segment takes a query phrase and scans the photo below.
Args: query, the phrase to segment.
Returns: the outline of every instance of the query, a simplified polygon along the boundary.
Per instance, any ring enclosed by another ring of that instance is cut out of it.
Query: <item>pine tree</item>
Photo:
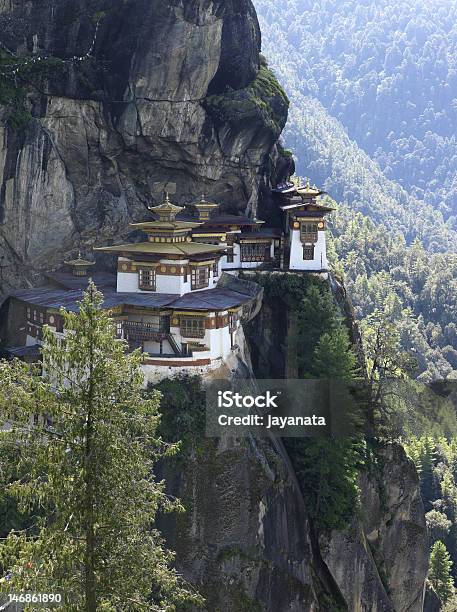
[[[429,580],[444,605],[453,596],[454,592],[453,580],[451,575],[452,561],[444,543],[440,541],[436,541],[431,550],[429,574]]]
[[[343,529],[359,506],[358,469],[362,462],[364,444],[362,438],[355,437],[307,438],[298,438],[287,440],[285,442],[305,497],[310,514],[318,530]],[[359,378],[357,359],[350,342],[348,332],[338,318],[333,318],[320,338],[312,355],[309,377],[327,379],[353,381]],[[357,421],[356,415],[348,415],[346,419]]]
[[[125,341],[116,339],[113,323],[101,307],[103,298],[92,283],[83,297],[78,314],[61,311],[65,321],[66,337],[59,340],[49,329],[44,333],[43,364],[46,377],[40,377],[25,364],[0,362],[0,412],[10,415],[11,430],[0,437],[0,463],[7,493],[19,502],[19,509],[35,518],[33,526],[27,530],[11,532],[0,545],[0,575],[9,573],[8,591],[54,592],[60,590],[67,595],[66,610],[93,612],[99,610],[175,610],[178,603],[194,599],[171,566],[173,555],[165,548],[160,534],[153,526],[157,511],[178,508],[166,496],[163,483],[155,482],[153,470],[156,459],[176,453],[176,446],[166,446],[157,436],[159,395],[154,393],[146,398],[142,391],[141,354],[127,354]]]
[[[355,380],[359,374],[359,369],[357,359],[350,341],[347,329],[342,325],[338,325],[337,327],[328,332],[322,334],[314,351],[311,371],[311,375],[320,378],[324,372],[326,378],[330,378],[346,380]]]

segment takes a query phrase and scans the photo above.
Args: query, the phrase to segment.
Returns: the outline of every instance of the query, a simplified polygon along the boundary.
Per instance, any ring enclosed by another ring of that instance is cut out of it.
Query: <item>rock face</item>
[[[428,548],[423,509],[414,468],[399,446],[389,446],[379,452],[384,464],[377,475],[361,474],[362,517],[351,524],[345,532],[335,532],[314,542],[312,529],[306,511],[306,499],[302,498],[281,445],[265,441],[235,441],[214,443],[205,441],[186,460],[186,466],[177,479],[175,471],[167,474],[167,480],[175,483],[174,493],[180,495],[189,511],[169,530],[171,546],[177,551],[178,566],[188,580],[197,586],[206,600],[205,610],[225,612],[253,611],[258,612],[422,612],[428,561]]]
[[[423,612],[424,586],[428,568],[428,545],[423,504],[420,496],[418,478],[414,466],[407,458],[401,446],[390,445],[378,450],[378,466],[375,473],[362,473],[360,478],[361,496],[361,517],[353,522],[347,532],[333,532],[330,538],[322,538],[320,544],[321,553],[325,562],[343,593],[349,609],[354,612]]]
[[[207,441],[199,445],[199,458],[195,450],[186,460],[186,467],[179,480],[179,492],[188,510],[171,530],[170,544],[177,552],[178,567],[191,582],[196,585],[206,600],[205,610],[223,612],[257,611],[294,612],[327,610],[319,605],[319,592],[313,572],[313,556],[306,514],[303,503],[287,473],[281,458],[271,445],[246,440],[235,442],[231,440],[217,444]],[[167,480],[173,482],[169,474]]]
[[[161,200],[163,190],[168,187],[177,203],[191,203],[204,194],[221,202],[226,209],[256,212],[260,192],[265,191],[279,158],[276,142],[287,118],[287,100],[265,66],[260,69],[260,33],[256,15],[250,0],[133,0],[51,0],[47,2],[10,0],[0,3],[0,42],[4,48],[23,58],[54,58],[35,62],[19,74],[20,94],[14,93],[0,107],[0,279],[2,296],[12,287],[32,282],[39,273],[60,264],[64,256],[80,247],[87,252],[96,243],[127,234],[128,221],[144,218],[146,205]],[[20,97],[24,112],[31,112],[32,118],[18,127],[11,118]],[[0,83],[11,87],[19,81],[0,75]]]
[[[373,468],[360,472],[359,480],[361,507],[359,514],[346,529],[319,537],[313,548],[313,565],[326,568],[335,584],[327,593],[333,595],[339,591],[344,603],[342,609],[352,612],[422,612],[429,553],[424,508],[420,494],[419,480],[414,466],[400,445],[388,445],[377,448]],[[293,341],[296,323],[296,305],[286,293],[273,299],[266,290],[262,311],[246,329],[255,376],[259,378],[292,378],[296,376],[297,348]],[[351,307],[342,287],[320,276],[319,282],[330,284],[334,297],[346,319],[355,348],[358,348],[358,332],[351,313]],[[306,528],[312,541],[312,526],[308,520]],[[429,596],[429,605],[431,610],[433,598]],[[306,510],[306,497],[303,501]]]

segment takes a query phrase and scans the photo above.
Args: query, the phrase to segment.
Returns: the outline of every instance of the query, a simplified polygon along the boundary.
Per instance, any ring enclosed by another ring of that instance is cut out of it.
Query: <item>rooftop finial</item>
[[[166,191],[164,193],[164,203],[169,204],[170,202],[169,193],[170,192]]]

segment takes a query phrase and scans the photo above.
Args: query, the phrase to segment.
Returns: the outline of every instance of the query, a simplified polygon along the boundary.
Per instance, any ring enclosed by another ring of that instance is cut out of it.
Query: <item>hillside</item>
[[[257,0],[256,5],[262,16],[265,38],[275,40],[275,48],[286,40],[290,45],[287,62],[289,71],[298,74],[301,93],[316,97],[330,113],[344,125],[349,135],[378,163],[387,177],[396,180],[413,195],[432,204],[454,223],[457,210],[457,144],[455,130],[457,119],[457,67],[456,60],[457,38],[457,5],[451,0],[425,0],[419,3],[365,0],[329,0],[314,2],[303,0],[270,2],[266,0]]]
[[[341,120],[332,115],[334,108],[327,108],[321,91],[310,87],[309,65],[317,71],[316,62],[306,55],[306,40],[323,37],[329,30],[318,26],[323,22],[311,18],[314,9],[299,2],[279,3],[257,0],[256,5],[260,14],[263,33],[263,52],[291,98],[289,121],[283,134],[286,146],[292,149],[296,159],[297,172],[322,185],[341,206],[334,218],[335,249],[359,318],[363,319],[377,309],[389,309],[401,334],[403,347],[416,357],[417,367],[415,375],[424,380],[456,376],[457,338],[455,332],[455,314],[457,310],[457,235],[452,226],[432,204],[430,198],[425,201],[417,199],[396,182],[389,179],[379,166],[363,148],[364,143],[354,140]],[[313,22],[313,33],[295,26],[306,18]],[[323,88],[327,78],[322,71],[318,86]],[[391,124],[386,117],[383,124]]]

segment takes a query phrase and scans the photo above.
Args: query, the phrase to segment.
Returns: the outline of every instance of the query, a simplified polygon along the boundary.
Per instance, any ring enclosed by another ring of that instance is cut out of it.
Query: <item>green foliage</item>
[[[431,539],[434,544],[436,541],[445,539],[449,534],[452,525],[452,521],[450,521],[444,513],[437,510],[432,510],[425,514],[427,528]]]
[[[357,378],[360,372],[360,368],[350,340],[347,329],[340,325],[329,331],[322,334],[314,351],[311,371],[310,375],[317,378],[322,376],[322,372],[331,379],[353,380]]]
[[[436,541],[431,549],[429,573],[429,580],[435,591],[444,605],[454,594],[454,588],[451,573],[452,562],[446,547],[442,541]]]
[[[455,527],[457,518],[457,438],[435,437],[424,435],[420,437],[413,436],[403,444],[408,455],[415,463],[420,479],[421,493],[426,509],[426,519],[432,543],[439,541],[445,542],[455,566],[457,559],[457,531]]]
[[[284,441],[298,478],[306,503],[308,511],[318,530],[322,531],[335,529],[340,530],[345,528],[354,516],[359,506],[358,470],[361,466],[361,457],[359,445],[356,441],[344,439],[310,438],[291,438]]]
[[[38,62],[32,61],[30,57],[19,57],[13,56],[0,49],[0,105],[5,106],[7,110],[6,116],[8,124],[13,130],[18,131],[24,128],[32,119],[27,96],[32,89],[40,86],[47,77],[63,66],[62,61],[56,58],[47,58]]]
[[[171,565],[174,556],[165,549],[161,535],[153,526],[156,512],[180,509],[179,505],[166,496],[163,483],[155,482],[153,470],[158,458],[175,454],[177,446],[165,444],[157,435],[159,399],[157,392],[144,398],[140,352],[129,354],[126,343],[116,339],[112,322],[101,306],[103,299],[92,283],[83,297],[78,314],[62,311],[67,334],[61,341],[47,328],[44,333],[43,362],[46,379],[21,362],[0,362],[0,408],[3,415],[10,413],[11,430],[0,435],[0,458],[3,492],[18,502],[19,511],[31,516],[34,508],[39,506],[40,514],[34,517],[33,529],[12,530],[0,546],[0,576],[10,573],[8,589],[12,591],[55,592],[58,588],[69,595],[65,610],[174,610],[182,601],[200,601],[186,589]]]
[[[454,179],[457,169],[457,147],[453,126],[456,120],[456,104],[448,83],[454,83],[457,73],[450,54],[457,44],[454,24],[456,9],[453,3],[436,0],[420,3],[413,15],[407,2],[366,0],[362,5],[355,0],[311,5],[304,0],[286,1],[255,0],[263,31],[263,49],[291,100],[288,124],[283,135],[286,145],[294,151],[298,174],[310,175],[342,204],[332,218],[335,241],[333,265],[345,270],[347,288],[360,319],[383,307],[387,294],[394,294],[412,317],[398,318],[403,351],[414,351],[418,362],[417,374],[424,381],[457,377],[457,339],[454,320],[457,309],[457,185]],[[437,69],[423,71],[429,63]],[[409,192],[388,178],[398,180]]]
[[[288,337],[288,343],[292,343],[296,350],[299,375],[314,378],[328,378],[353,380],[359,377],[358,363],[349,339],[348,331],[342,321],[341,313],[334,300],[328,284],[315,277],[300,275],[259,275],[255,280],[264,286],[266,303],[284,304],[284,311],[295,314],[297,321],[296,337]],[[289,438],[284,441],[299,481],[311,517],[319,530],[341,529],[346,526],[358,508],[358,471],[363,461],[364,442],[358,439]]]
[[[279,137],[285,123],[289,101],[285,93],[273,73],[267,66],[262,64],[254,81],[246,89],[229,91],[221,95],[208,96],[204,101],[205,108],[221,122],[236,123],[243,121],[254,121],[260,115],[275,137]]]
[[[165,379],[158,384],[149,386],[148,393],[160,392],[161,398],[161,420],[158,432],[168,442],[175,443],[181,441],[185,451],[195,441],[204,437],[206,421],[206,398],[200,376],[181,375],[172,379]],[[185,454],[181,453],[177,457],[179,461]]]
[[[378,225],[360,213],[355,214],[343,205],[333,217],[334,238],[332,244],[335,254],[333,258],[339,257],[339,264],[344,270],[347,289],[353,300],[358,318],[362,320],[378,310],[390,309],[390,316],[396,327],[402,349],[415,355],[419,379],[425,381],[456,376],[457,358],[457,337],[455,321],[452,313],[457,311],[457,258],[455,254],[431,253],[424,248],[423,242],[416,240],[409,246],[398,232],[394,234],[383,225]]]
[[[457,213],[457,187],[454,180],[457,169],[457,143],[455,136],[457,72],[454,59],[457,49],[457,35],[454,26],[457,19],[457,8],[453,1],[429,0],[415,4],[413,12],[408,0],[365,0],[330,0],[324,3],[311,3],[306,0],[254,0],[261,17],[264,52],[274,66],[281,65],[280,78],[292,89],[316,98],[347,130],[350,137],[377,162],[387,177],[394,179],[418,198],[431,203],[448,217]],[[289,132],[297,133],[292,124]]]

